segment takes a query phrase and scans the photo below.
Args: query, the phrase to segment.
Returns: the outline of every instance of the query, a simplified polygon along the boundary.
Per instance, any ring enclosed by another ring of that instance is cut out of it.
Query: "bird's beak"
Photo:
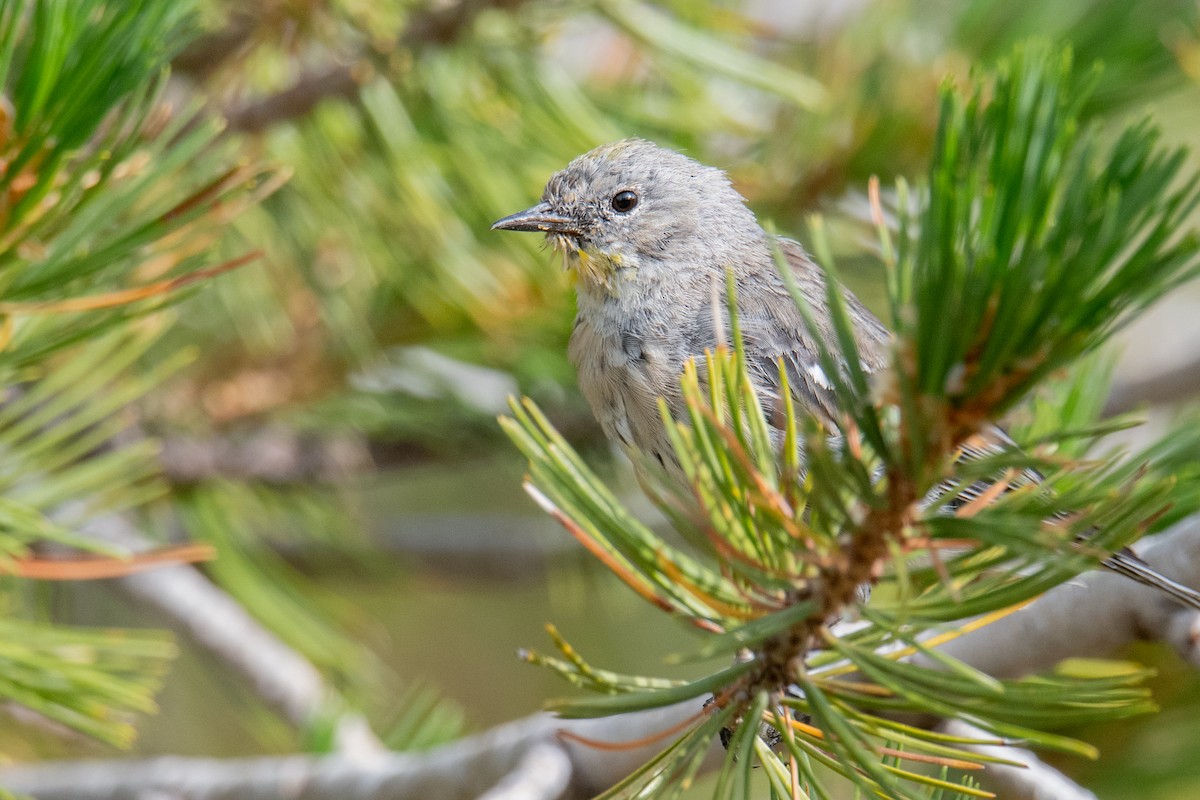
[[[541,203],[528,209],[505,217],[497,221],[491,226],[491,230],[502,230],[574,234],[580,234],[577,222],[568,217],[555,213],[547,203]]]

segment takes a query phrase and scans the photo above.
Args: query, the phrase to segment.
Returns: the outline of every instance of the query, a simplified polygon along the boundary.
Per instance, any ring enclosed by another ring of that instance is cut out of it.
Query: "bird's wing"
[[[783,364],[792,396],[800,407],[821,419],[832,432],[837,430],[840,420],[836,395],[821,366],[813,335],[820,336],[827,346],[836,348],[837,339],[826,301],[825,277],[798,243],[779,238],[778,244],[813,313],[816,330],[812,331],[800,315],[781,277],[772,269],[741,277],[751,284],[741,286],[737,299],[748,368],[767,405],[768,420],[777,426],[781,424],[779,363]],[[885,365],[889,332],[847,289],[842,291],[856,330],[858,351],[862,367],[869,373],[882,369]],[[1164,577],[1126,547],[1104,560],[1105,567],[1164,592],[1185,605],[1200,609],[1200,593]],[[1005,480],[1005,492],[1023,485],[1043,483],[1044,477],[1034,469],[1024,469],[1020,474],[992,480],[980,479],[964,487],[961,483],[945,483],[929,494],[928,503],[947,491],[956,489],[956,496],[943,507],[943,513],[951,513],[994,489],[997,480]],[[960,445],[956,459],[966,463],[1019,449],[1019,445],[998,426],[989,425]],[[710,338],[697,352],[716,343]]]
[[[779,238],[780,249],[811,308],[815,332],[805,323],[782,279],[775,272],[750,276],[759,283],[743,288],[737,299],[748,366],[756,385],[763,394],[769,422],[781,426],[779,366],[781,362],[794,400],[804,411],[818,416],[831,432],[838,429],[842,418],[833,386],[821,365],[813,334],[821,337],[828,347],[837,348],[837,338],[826,300],[825,276],[797,242]],[[886,349],[890,334],[884,326],[848,289],[842,291],[857,334],[856,344],[862,368],[869,373],[881,370],[886,364]],[[964,462],[991,457],[1019,447],[999,426],[989,426],[960,444],[957,458]],[[948,482],[931,493],[928,503],[948,490],[956,489],[956,497],[946,505],[950,512],[986,493],[996,482],[992,480],[978,480],[967,486]],[[1009,491],[1025,484],[1042,482],[1042,476],[1032,469],[1007,479]]]
[[[814,335],[837,352],[837,338],[826,300],[825,276],[796,241],[780,238],[777,242],[794,278],[811,308],[815,330],[810,330],[797,308],[781,276],[773,269],[751,274],[746,278],[752,285],[742,287],[738,295],[739,320],[752,379],[769,401],[775,400],[775,408],[768,406],[768,411],[779,412],[780,368],[781,363],[793,398],[803,410],[815,415],[833,430],[841,417],[832,383],[822,367]],[[856,330],[859,360],[867,373],[883,368],[889,333],[879,320],[847,289],[842,291]],[[780,413],[769,413],[768,417],[781,422]]]

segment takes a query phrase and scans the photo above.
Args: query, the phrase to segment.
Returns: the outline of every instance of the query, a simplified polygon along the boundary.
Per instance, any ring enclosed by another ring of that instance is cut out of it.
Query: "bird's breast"
[[[680,405],[679,376],[683,362],[671,351],[667,334],[649,318],[589,311],[581,307],[569,348],[569,355],[577,370],[580,388],[607,437],[628,449],[638,450],[660,459],[669,458],[670,450],[659,410],[659,397],[664,398],[674,413]]]

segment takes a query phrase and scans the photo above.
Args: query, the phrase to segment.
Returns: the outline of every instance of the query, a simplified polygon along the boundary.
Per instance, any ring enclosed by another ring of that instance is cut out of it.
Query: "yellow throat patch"
[[[567,268],[571,271],[578,287],[588,289],[601,289],[611,294],[615,293],[617,272],[621,265],[620,256],[602,254],[597,251],[571,248],[566,250],[564,254]]]

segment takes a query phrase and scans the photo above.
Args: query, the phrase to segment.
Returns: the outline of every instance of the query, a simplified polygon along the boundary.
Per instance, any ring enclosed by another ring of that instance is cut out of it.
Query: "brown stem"
[[[353,65],[335,65],[305,72],[289,88],[275,94],[243,104],[225,112],[229,130],[250,133],[260,132],[279,122],[305,116],[322,101],[328,99],[351,99],[357,96],[360,88],[373,74],[368,64],[361,63]]]
[[[349,62],[323,66],[303,72],[291,86],[277,93],[257,98],[225,112],[229,130],[250,133],[260,132],[278,123],[307,115],[322,101],[328,99],[350,100],[357,97],[361,88],[375,73],[364,53],[353,58]],[[482,11],[489,9],[512,11],[525,0],[460,0],[444,8],[439,4],[411,16],[394,45],[382,50],[417,49],[427,46],[446,46],[459,39]],[[220,35],[214,35],[202,46],[197,42],[198,56],[207,49],[214,58],[224,60],[246,44],[249,34],[244,35],[240,24],[235,24]],[[185,65],[191,65],[195,58],[186,51],[181,57]],[[192,71],[201,76],[212,71],[192,65]]]
[[[245,50],[249,45],[258,26],[254,17],[244,11],[233,11],[225,28],[200,35],[174,57],[171,67],[175,73],[187,75],[197,80],[204,80],[232,58]]]

